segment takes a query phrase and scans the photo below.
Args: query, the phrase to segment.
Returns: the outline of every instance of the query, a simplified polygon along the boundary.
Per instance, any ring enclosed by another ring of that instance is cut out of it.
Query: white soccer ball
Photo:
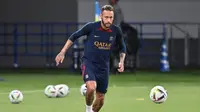
[[[85,96],[87,91],[87,89],[86,84],[82,84],[80,89],[81,95]]]
[[[63,84],[58,84],[60,85],[56,85],[55,87],[57,91],[57,97],[64,97],[68,95],[69,93],[69,87],[67,85]]]
[[[164,103],[167,99],[168,95],[167,91],[164,87],[160,86],[156,86],[152,88],[150,92],[150,99],[155,103],[159,104]]]
[[[10,92],[9,96],[10,102],[14,104],[18,104],[22,102],[23,100],[23,96],[22,92],[21,92],[18,90],[14,90]]]
[[[49,85],[45,88],[44,92],[47,97],[51,98],[55,98],[57,96],[57,92],[55,87],[53,85]]]

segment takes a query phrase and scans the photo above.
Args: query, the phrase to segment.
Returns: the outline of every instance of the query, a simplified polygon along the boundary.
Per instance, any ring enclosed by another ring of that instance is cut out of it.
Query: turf
[[[101,111],[102,112],[200,112],[199,103],[200,105],[200,76],[198,71],[164,73],[155,72],[141,71],[134,74],[126,73],[118,75],[111,75],[110,80],[108,92],[106,95],[105,104]],[[85,112],[84,97],[80,95],[80,91],[79,90],[82,83],[82,77],[78,74],[69,73],[64,71],[60,72],[43,71],[41,72],[32,72],[28,71],[23,73],[15,72],[8,72],[0,73],[0,77],[6,81],[0,81],[0,108],[2,112],[62,112]],[[43,91],[46,86],[50,84],[62,84],[60,83],[67,84],[70,88],[70,93],[68,97],[62,98],[48,98],[45,96]],[[165,87],[168,91],[168,98],[166,102],[162,104],[156,104],[152,102],[149,98],[149,92],[154,85],[161,85]],[[22,91],[24,95],[24,101],[20,104],[10,104],[8,97],[9,92],[14,89],[18,89]]]

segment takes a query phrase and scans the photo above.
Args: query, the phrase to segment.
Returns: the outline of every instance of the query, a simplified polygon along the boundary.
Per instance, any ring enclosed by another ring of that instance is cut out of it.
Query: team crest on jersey
[[[110,36],[109,40],[112,41],[114,37],[112,36]]]

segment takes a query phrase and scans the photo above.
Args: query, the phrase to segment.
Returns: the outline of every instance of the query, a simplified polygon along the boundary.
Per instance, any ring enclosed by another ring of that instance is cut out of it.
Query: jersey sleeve
[[[88,22],[90,23],[85,24],[82,28],[73,33],[69,38],[69,40],[71,40],[73,42],[77,39],[81,37],[81,36],[88,35],[92,29],[92,22]]]
[[[123,35],[121,28],[117,27],[117,31],[116,40],[117,45],[118,43],[120,53],[126,53],[126,47]]]

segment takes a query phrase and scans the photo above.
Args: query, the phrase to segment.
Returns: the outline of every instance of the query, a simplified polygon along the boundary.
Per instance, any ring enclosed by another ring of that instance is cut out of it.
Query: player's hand
[[[55,59],[56,63],[56,67],[57,66],[61,63],[63,63],[65,57],[65,53],[64,52],[60,52],[56,57]]]
[[[124,63],[122,62],[120,62],[118,67],[118,71],[121,72],[125,71],[124,70]]]

